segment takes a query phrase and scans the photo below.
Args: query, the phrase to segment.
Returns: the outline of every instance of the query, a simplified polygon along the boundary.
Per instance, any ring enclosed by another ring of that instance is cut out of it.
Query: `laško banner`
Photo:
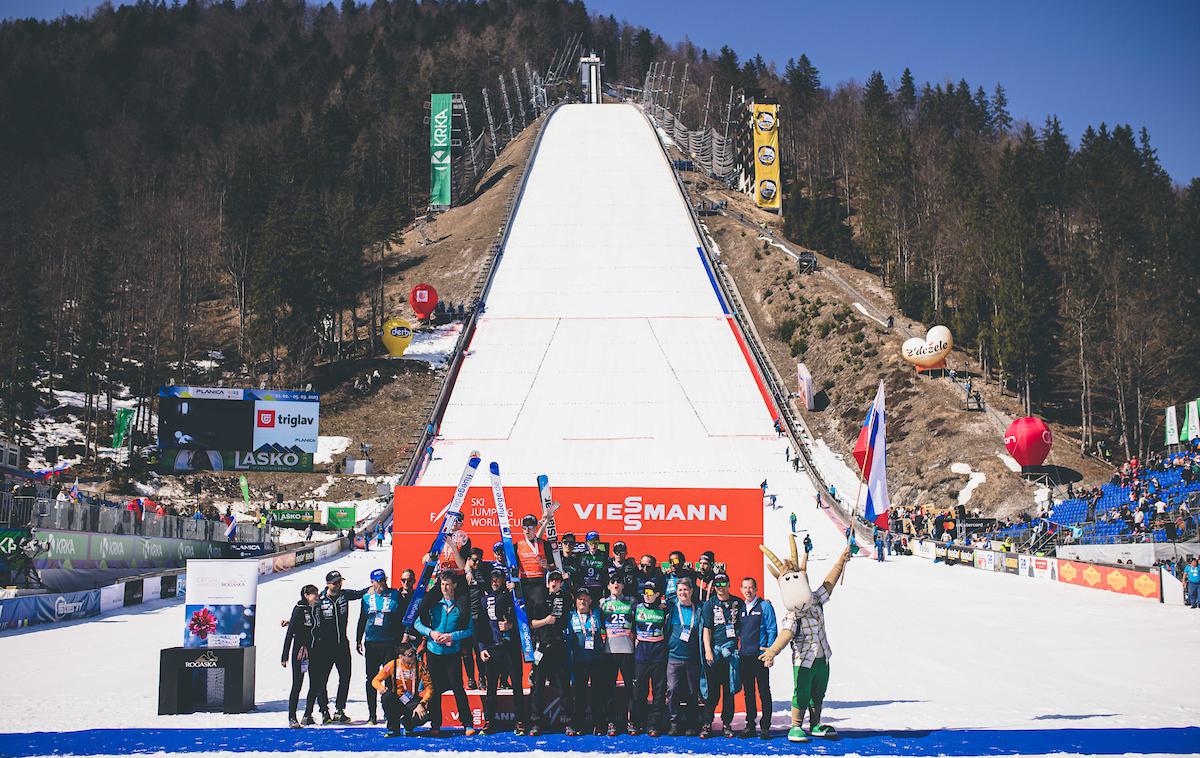
[[[763,558],[757,546],[763,543],[763,502],[761,489],[698,489],[618,487],[559,487],[553,489],[555,500],[561,504],[555,515],[558,534],[574,533],[581,544],[587,531],[596,530],[607,545],[623,540],[628,545],[628,557],[635,561],[649,553],[661,564],[672,550],[681,550],[690,564],[704,551],[713,550],[717,562],[724,563],[735,587],[742,577],[752,576],[763,586]],[[395,488],[393,538],[393,577],[406,568],[417,569],[442,522],[443,510],[453,497],[454,487],[402,486]],[[463,504],[463,529],[474,545],[483,549],[486,560],[492,560],[491,546],[500,539],[496,508],[490,487],[471,487]],[[519,520],[528,513],[541,517],[542,509],[536,486],[504,488],[514,540],[523,539]]]

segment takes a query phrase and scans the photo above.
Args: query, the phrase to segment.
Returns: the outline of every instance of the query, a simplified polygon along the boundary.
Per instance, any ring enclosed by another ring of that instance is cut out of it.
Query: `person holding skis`
[[[744,608],[742,601],[732,596],[729,588],[730,582],[728,576],[724,573],[713,576],[714,596],[707,601],[704,607],[703,645],[707,688],[705,708],[701,723],[700,738],[710,737],[717,700],[721,699],[722,732],[725,737],[733,737],[731,724],[734,713],[734,696],[740,689],[738,675],[738,644]]]
[[[485,735],[496,732],[495,707],[498,688],[502,677],[519,684],[524,681],[520,647],[518,642],[515,609],[512,598],[512,584],[508,582],[505,568],[495,567],[490,572],[489,585],[481,594],[480,605],[481,611],[476,644],[485,667],[486,692],[483,703],[484,724],[482,730]],[[518,737],[526,733],[527,714],[523,686],[513,686],[513,699],[516,722],[514,732]]]
[[[635,701],[633,694],[635,678],[633,629],[634,599],[625,595],[625,580],[622,572],[614,568],[609,571],[609,595],[600,601],[599,609],[604,628],[606,673],[604,677],[604,692],[609,706],[609,716],[606,733],[610,737],[616,736],[618,727],[628,728],[633,722],[631,715]],[[622,700],[617,698],[616,684],[619,673],[624,689]]]
[[[552,556],[549,542],[541,538],[544,528],[544,522],[540,522],[536,516],[527,513],[521,520],[523,538],[516,545],[517,562],[526,605],[531,608],[537,605],[545,598],[547,587],[546,573]]]
[[[636,718],[627,731],[632,736],[636,736],[644,728],[650,737],[658,737],[661,733],[664,713],[667,660],[666,627],[667,621],[666,610],[657,582],[646,579],[642,584],[642,601],[637,604],[634,610],[635,638],[635,700]],[[647,707],[647,697],[652,693],[652,703]]]
[[[474,634],[478,636],[484,623],[480,601],[484,590],[489,587],[492,564],[483,560],[483,550],[477,547],[472,549],[466,565],[465,580],[468,592],[469,604],[475,629]],[[479,689],[479,682],[483,681],[484,665],[482,661],[478,661],[479,680],[476,679],[478,647],[474,645],[465,648],[463,659],[467,680],[466,686],[470,691]]]
[[[301,588],[301,597],[293,608],[285,637],[281,659],[282,667],[287,667],[290,658],[292,669],[292,684],[289,696],[289,727],[300,728],[301,724],[297,717],[298,702],[305,675],[309,669],[309,653],[312,643],[312,633],[314,625],[314,608],[320,595],[316,586],[309,584]],[[316,692],[312,685],[312,677],[310,673],[310,685],[306,704],[305,723],[313,724],[312,712],[316,699]]]
[[[529,736],[538,736],[547,725],[545,686],[552,681],[564,698],[568,692],[567,665],[567,653],[564,635],[566,629],[569,603],[563,591],[563,577],[560,571],[552,570],[546,575],[547,590],[539,601],[531,606],[530,619],[536,641],[531,691],[531,727],[528,732]]]
[[[467,597],[457,596],[457,578],[450,573],[444,573],[440,580],[441,596],[426,596],[416,620],[415,629],[426,638],[426,660],[432,683],[432,693],[430,713],[431,736],[440,736],[442,723],[441,694],[449,689],[453,693],[466,736],[475,735],[470,706],[463,684],[462,648],[465,643],[472,635],[472,623]]]
[[[371,589],[362,597],[356,636],[357,653],[365,656],[366,677],[367,681],[366,694],[368,709],[368,722],[372,725],[377,724],[377,689],[373,684],[373,680],[380,667],[393,657],[402,632],[402,614],[406,607],[399,591],[389,587],[386,572],[379,567],[370,573]]]

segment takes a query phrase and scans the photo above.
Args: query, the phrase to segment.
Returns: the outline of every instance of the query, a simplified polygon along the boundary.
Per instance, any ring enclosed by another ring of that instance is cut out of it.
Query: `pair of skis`
[[[481,462],[480,452],[476,450],[471,452],[450,504],[447,506],[441,527],[434,538],[419,580],[414,589],[413,594],[403,619],[403,625],[409,628],[413,626],[420,606],[427,592],[428,585],[433,578],[445,542],[450,533],[452,522],[461,520],[461,510],[471,482]]]
[[[563,560],[562,547],[558,537],[557,528],[554,513],[559,505],[553,501],[551,489],[547,475],[542,474],[537,477],[537,484],[543,510],[543,516],[546,526],[546,537],[551,546],[553,558],[556,567],[559,572],[563,572]]]
[[[513,584],[513,600],[523,657],[526,662],[534,662],[534,644],[519,572],[519,566],[510,526],[510,517],[501,482],[499,466],[493,461],[489,467],[501,538],[504,546],[508,575]],[[431,545],[426,561],[403,620],[405,626],[410,627],[414,624],[417,614],[437,567],[444,544],[450,533],[452,524],[461,520],[461,510],[470,485],[481,462],[480,452],[472,451],[451,502],[446,509],[442,524]],[[542,475],[538,477],[539,492],[543,500],[543,509],[547,519],[547,533],[552,545],[556,566],[562,571],[562,555],[553,514],[556,505],[552,501],[547,477]]]
[[[493,461],[490,465],[491,482],[501,537],[504,548],[509,580],[513,583],[513,599],[523,657],[526,662],[532,663],[534,659],[534,647],[530,622],[527,613],[523,589],[520,578],[517,556],[511,533],[509,514],[501,482],[499,464]],[[519,682],[514,681],[514,686],[521,686]]]

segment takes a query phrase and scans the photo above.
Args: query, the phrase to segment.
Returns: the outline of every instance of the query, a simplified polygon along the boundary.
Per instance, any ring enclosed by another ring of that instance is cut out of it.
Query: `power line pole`
[[[667,90],[663,108],[669,110],[670,107],[673,89],[673,79],[674,61],[672,61],[668,78]]]
[[[725,119],[724,132],[724,140],[728,141],[728,135],[734,89],[731,84]]]

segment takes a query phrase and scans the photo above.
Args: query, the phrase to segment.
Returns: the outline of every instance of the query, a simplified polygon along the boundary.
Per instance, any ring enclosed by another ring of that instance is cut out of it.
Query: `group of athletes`
[[[319,706],[324,723],[350,723],[345,711],[350,678],[349,603],[360,601],[355,644],[366,660],[368,724],[379,723],[377,704],[382,706],[389,736],[402,736],[427,723],[421,734],[440,736],[442,725],[441,693],[452,692],[466,735],[496,732],[498,690],[511,687],[513,714],[505,714],[515,734],[535,736],[555,727],[546,688],[556,687],[567,719],[566,734],[733,737],[734,693],[744,692],[745,727],[736,736],[769,738],[772,709],[768,669],[779,628],[775,612],[751,576],[733,582],[710,550],[690,565],[682,552],[672,551],[663,565],[650,553],[632,560],[623,541],[615,541],[607,552],[597,531],[588,532],[580,545],[571,533],[562,536],[560,559],[556,559],[545,534],[546,521],[527,514],[515,545],[519,577],[534,647],[528,681],[503,541],[494,543],[490,559],[461,531],[461,520],[453,524],[437,561],[436,580],[422,599],[412,627],[402,622],[413,596],[416,574],[407,568],[392,588],[383,568],[372,571],[370,588],[345,590],[340,572],[329,571],[325,590],[306,585],[288,623],[282,665],[293,667],[288,719],[294,728],[314,724],[314,706]],[[465,689],[477,689],[484,683],[483,724],[475,725]],[[334,667],[339,676],[334,713],[330,713],[326,684]],[[297,708],[306,670],[310,681],[305,713],[298,719]],[[720,728],[713,723],[720,704]]]

